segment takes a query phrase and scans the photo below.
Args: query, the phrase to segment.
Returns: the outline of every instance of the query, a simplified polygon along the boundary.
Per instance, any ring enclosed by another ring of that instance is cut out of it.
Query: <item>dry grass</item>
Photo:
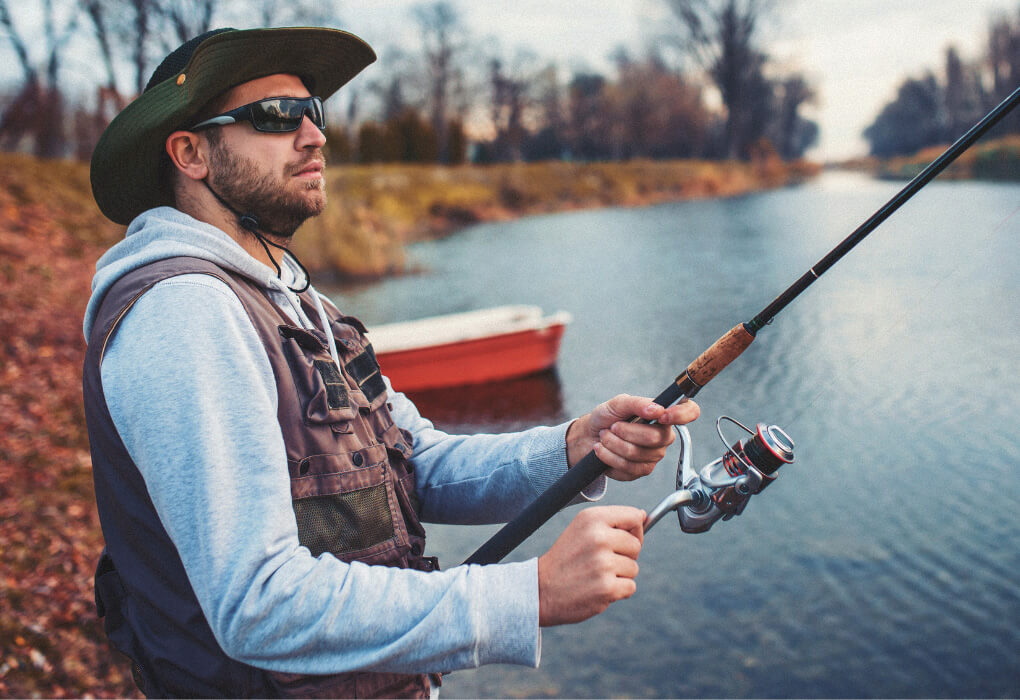
[[[950,179],[967,179],[1020,180],[1020,135],[1013,135],[998,139],[980,142],[959,156],[939,177]],[[949,144],[928,147],[910,156],[899,157],[873,162],[874,171],[878,176],[891,179],[912,179],[945,151]]]
[[[406,242],[440,236],[475,222],[508,219],[535,213],[607,206],[638,206],[673,200],[734,195],[781,185],[816,174],[818,167],[807,163],[783,164],[775,158],[754,163],[691,161],[640,161],[586,164],[557,162],[460,167],[401,165],[345,166],[329,168],[326,175],[330,202],[324,215],[306,224],[295,239],[295,251],[313,270],[332,271],[347,277],[371,277],[402,271],[404,264],[403,246]]]

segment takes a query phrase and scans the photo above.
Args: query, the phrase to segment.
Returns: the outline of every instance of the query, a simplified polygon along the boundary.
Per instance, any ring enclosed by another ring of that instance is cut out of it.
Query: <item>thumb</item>
[[[650,398],[625,394],[619,394],[598,407],[597,411],[602,410],[602,416],[608,426],[617,421],[628,419],[634,416],[649,419],[656,419],[665,411],[664,407],[657,404]]]
[[[591,413],[591,422],[596,431],[606,428],[617,422],[638,414],[647,402],[647,400],[625,394],[620,394],[598,405]]]

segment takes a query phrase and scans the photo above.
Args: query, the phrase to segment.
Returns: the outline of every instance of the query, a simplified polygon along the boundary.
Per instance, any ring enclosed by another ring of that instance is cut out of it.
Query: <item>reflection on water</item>
[[[537,425],[557,424],[569,417],[564,413],[561,386],[557,372],[553,369],[524,377],[484,384],[407,392],[408,397],[413,401],[422,415],[427,417],[440,429],[448,433],[509,432]]]
[[[713,419],[723,412],[745,422],[779,423],[797,442],[797,460],[742,515],[701,535],[683,535],[673,519],[652,530],[642,552],[637,595],[582,625],[544,630],[540,670],[501,666],[450,674],[443,686],[444,697],[538,696],[597,697],[1015,697],[1020,694],[1020,479],[1016,422],[1020,409],[1020,245],[1020,185],[935,182],[928,186],[777,317],[748,350],[697,396],[704,418],[691,426],[696,467],[721,455]],[[431,274],[394,280],[338,295],[339,304],[370,324],[511,303],[531,304],[572,313],[555,375],[486,388],[415,395],[423,414],[458,432],[502,430],[576,417],[617,392],[655,395],[713,340],[756,313],[894,194],[901,185],[840,174],[806,186],[734,199],[572,213],[480,226],[448,239],[414,246],[411,253]],[[605,502],[651,507],[674,488],[676,449],[652,475],[636,482],[612,485]],[[430,526],[430,549],[448,566],[470,555],[495,529]],[[518,560],[544,553],[577,510],[569,509],[542,528],[509,557]]]

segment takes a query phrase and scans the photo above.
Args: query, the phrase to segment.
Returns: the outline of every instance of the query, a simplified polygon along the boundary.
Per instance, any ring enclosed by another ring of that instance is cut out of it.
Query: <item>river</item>
[[[544,630],[540,669],[495,666],[448,675],[443,697],[1014,697],[1020,694],[1020,442],[1016,425],[1020,407],[1020,184],[936,182],[928,186],[760,332],[755,343],[697,397],[704,417],[692,426],[695,467],[721,455],[715,417],[780,424],[796,442],[796,461],[738,517],[700,535],[683,535],[672,515],[650,532],[641,556],[637,595],[584,624]],[[413,394],[423,413],[450,432],[505,431],[572,418],[618,392],[655,396],[700,352],[729,328],[756,313],[903,186],[835,172],[802,186],[737,198],[567,213],[478,226],[443,240],[414,245],[409,253],[427,272],[335,293],[339,306],[369,324],[521,302],[572,313],[556,372],[483,387]],[[613,483],[604,502],[651,507],[674,488],[676,447],[650,477],[628,484]],[[496,529],[431,526],[430,547],[446,566],[456,565]],[[543,553],[577,510],[568,508],[509,557],[520,560]]]

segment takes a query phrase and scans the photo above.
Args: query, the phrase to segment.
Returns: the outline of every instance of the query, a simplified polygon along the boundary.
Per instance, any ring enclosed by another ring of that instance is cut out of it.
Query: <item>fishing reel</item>
[[[754,431],[728,416],[721,416],[717,421],[717,432],[726,450],[722,456],[696,471],[692,468],[692,439],[686,426],[675,426],[680,439],[680,454],[676,480],[677,490],[665,498],[648,514],[644,526],[645,533],[668,513],[676,509],[682,531],[690,533],[700,533],[708,530],[719,520],[727,520],[743,512],[751,496],[761,492],[777,478],[776,472],[782,465],[794,462],[794,441],[778,426],[759,423]],[[723,433],[723,422],[737,426],[749,435],[731,444]]]

